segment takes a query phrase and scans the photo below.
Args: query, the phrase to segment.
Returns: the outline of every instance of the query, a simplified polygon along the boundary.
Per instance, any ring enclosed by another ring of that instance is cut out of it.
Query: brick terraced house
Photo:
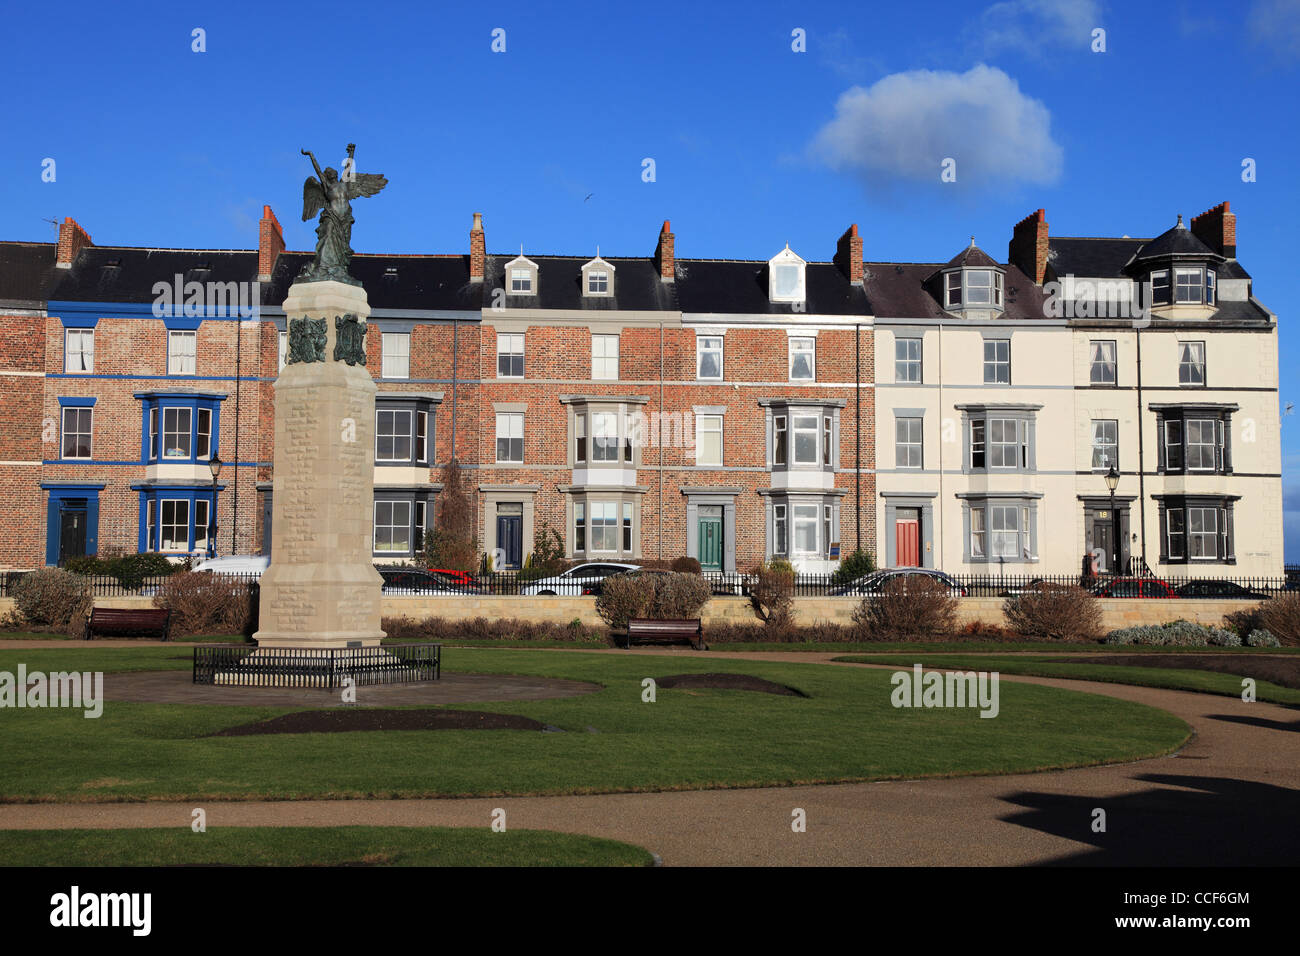
[[[1072,574],[1085,550],[1112,548],[1105,470],[1119,468],[1122,555],[1188,571],[1234,563],[1244,574],[1282,571],[1275,317],[1255,300],[1235,253],[1235,219],[1224,204],[1154,240],[1050,238],[1042,210],[1016,226],[1005,265],[971,244],[944,264],[866,262],[856,225],[844,231],[829,261],[810,261],[788,246],[756,261],[679,258],[668,221],[650,257],[487,254],[482,218],[475,213],[468,255],[355,255],[351,269],[369,294],[368,366],[377,383],[373,543],[376,562],[413,560],[433,519],[446,463],[457,459],[474,495],[480,547],[504,568],[521,567],[544,525],[558,531],[571,558],[617,561],[693,555],[707,568],[744,571],[764,557],[785,556],[805,571],[825,571],[858,546],[888,564]],[[204,550],[215,513],[219,554],[270,549],[274,382],[287,357],[283,298],[310,255],[286,251],[278,221],[265,206],[257,250],[182,250],[99,246],[69,217],[56,244],[0,242],[1,568],[29,568],[111,548],[179,555]],[[1085,279],[1154,299],[1148,321],[1097,317]],[[214,502],[210,458],[223,460]]]

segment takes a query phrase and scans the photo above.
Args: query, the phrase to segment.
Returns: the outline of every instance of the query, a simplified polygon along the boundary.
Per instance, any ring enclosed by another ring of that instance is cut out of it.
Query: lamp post
[[[1112,527],[1112,561],[1111,568],[1112,574],[1118,574],[1120,561],[1120,527],[1115,507],[1115,494],[1120,476],[1113,463],[1104,477],[1109,490]]]
[[[216,557],[216,533],[217,529],[216,520],[217,498],[217,483],[223,464],[220,458],[214,454],[209,461],[209,465],[212,477],[212,501],[209,513],[208,544],[208,558]]]

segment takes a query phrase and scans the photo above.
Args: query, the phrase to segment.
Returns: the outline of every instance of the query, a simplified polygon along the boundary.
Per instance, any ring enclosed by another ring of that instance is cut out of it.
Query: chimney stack
[[[1216,252],[1228,259],[1236,259],[1235,214],[1231,213],[1229,202],[1225,201],[1193,218],[1191,222],[1191,230],[1194,235]]]
[[[262,218],[259,225],[258,282],[270,282],[278,256],[285,250],[281,225],[269,205],[264,205]]]
[[[834,261],[844,275],[855,285],[861,285],[863,281],[863,242],[858,233],[857,224],[852,224],[838,240]]]
[[[475,211],[470,236],[470,282],[480,282],[484,281],[486,256],[485,249],[485,234],[482,223],[481,213]]]
[[[655,259],[662,281],[675,281],[675,274],[674,235],[671,231],[669,220],[665,220],[663,224],[655,254]]]
[[[1049,226],[1045,219],[1045,210],[1041,208],[1016,224],[1013,230],[1013,236],[1008,245],[1008,261],[1032,279],[1035,284],[1041,286],[1044,280],[1049,251]]]
[[[82,247],[94,245],[91,239],[84,229],[70,216],[65,218],[59,229],[56,266],[60,268],[70,268]]]

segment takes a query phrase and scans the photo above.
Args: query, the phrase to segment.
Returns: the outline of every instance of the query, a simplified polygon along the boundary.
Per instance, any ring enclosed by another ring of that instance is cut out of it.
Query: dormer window
[[[992,308],[1001,309],[1003,305],[1003,274],[999,271],[991,269],[960,269],[947,273],[945,277],[945,308],[949,310],[958,310],[963,308]]]
[[[504,272],[504,282],[506,290],[509,295],[536,295],[538,282],[538,265],[524,256],[520,256],[506,264]]]
[[[1210,268],[1198,265],[1194,266],[1179,266],[1150,272],[1151,304],[1155,306],[1166,305],[1215,305],[1217,272]]]
[[[582,294],[587,297],[612,297],[614,288],[615,270],[614,266],[602,259],[598,254],[594,259],[586,263],[582,268]]]
[[[807,262],[791,251],[788,246],[769,261],[769,301],[774,302],[800,303],[806,301],[805,267]]]

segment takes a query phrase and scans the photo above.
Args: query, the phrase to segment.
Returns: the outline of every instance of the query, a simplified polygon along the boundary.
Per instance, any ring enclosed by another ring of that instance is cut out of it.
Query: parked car
[[[967,589],[945,573],[936,569],[912,567],[886,569],[874,572],[831,591],[832,596],[874,596],[882,593],[887,583],[896,579],[908,580],[925,577],[938,581],[948,586],[952,595],[956,597],[967,596]]]
[[[233,555],[202,560],[193,566],[192,570],[196,572],[208,572],[221,575],[237,575],[242,577],[259,576],[269,567],[269,557],[264,555]]]
[[[612,575],[640,569],[640,565],[608,562],[591,562],[576,566],[558,575],[533,581],[521,588],[520,593],[525,596],[579,596],[585,593],[594,593],[593,589],[598,587],[601,581]]]
[[[428,573],[441,579],[451,587],[478,593],[482,591],[482,587],[470,573],[452,569],[428,568]]]
[[[1093,593],[1096,597],[1119,598],[1142,598],[1146,599],[1163,598],[1174,598],[1178,596],[1168,582],[1152,577],[1120,577],[1105,582],[1094,588]]]
[[[378,570],[383,580],[382,594],[415,594],[437,596],[466,596],[476,593],[467,589],[455,587],[441,576],[418,568],[402,567],[379,567]]]
[[[1206,579],[1187,582],[1176,589],[1177,596],[1184,598],[1230,598],[1256,600],[1267,600],[1271,595],[1249,589],[1232,581],[1212,579]]]

